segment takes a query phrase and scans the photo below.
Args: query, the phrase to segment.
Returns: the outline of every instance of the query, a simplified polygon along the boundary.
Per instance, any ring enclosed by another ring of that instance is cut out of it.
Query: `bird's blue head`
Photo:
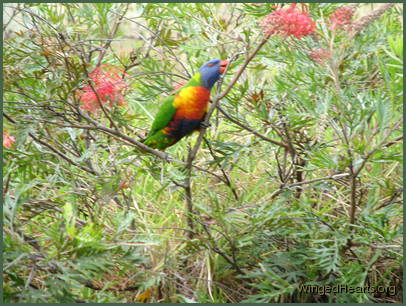
[[[219,80],[220,76],[225,70],[229,62],[226,60],[215,59],[207,62],[202,66],[200,67],[199,71],[201,75],[201,81],[204,87],[211,89],[215,83],[215,82]]]

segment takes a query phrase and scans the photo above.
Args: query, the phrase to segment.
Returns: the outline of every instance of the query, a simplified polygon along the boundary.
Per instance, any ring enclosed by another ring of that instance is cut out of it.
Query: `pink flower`
[[[329,17],[331,23],[330,28],[332,30],[339,29],[343,29],[348,26],[352,24],[351,18],[352,19],[354,13],[354,9],[348,6],[344,6],[335,10]]]
[[[82,87],[78,92],[80,96],[80,100],[82,104],[80,107],[85,110],[93,112],[100,108],[100,104],[97,95],[99,96],[100,102],[104,104],[108,102],[111,107],[114,103],[119,106],[125,105],[124,97],[123,94],[128,85],[126,81],[122,79],[124,72],[118,68],[110,65],[102,64],[89,74],[89,78],[92,79],[97,96],[91,86]]]
[[[15,142],[15,137],[11,136],[8,132],[3,132],[3,146],[7,148],[11,148],[12,146]]]
[[[332,55],[330,50],[326,49],[316,49],[309,52],[309,57],[314,61],[319,64],[323,64],[326,60],[330,59]]]
[[[285,9],[281,8],[274,11],[268,15],[263,18],[260,24],[266,36],[277,35],[282,35],[286,37],[291,35],[299,39],[312,33],[316,28],[315,23],[306,12],[299,11],[296,7],[296,3],[292,3],[291,7]]]

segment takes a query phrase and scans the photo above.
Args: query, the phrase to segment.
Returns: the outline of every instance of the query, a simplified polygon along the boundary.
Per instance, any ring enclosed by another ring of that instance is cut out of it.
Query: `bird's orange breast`
[[[204,87],[198,86],[192,86],[181,89],[175,96],[173,105],[177,110],[175,115],[175,119],[180,118],[190,119],[197,120],[202,118],[207,110],[207,106],[210,98],[210,90]]]

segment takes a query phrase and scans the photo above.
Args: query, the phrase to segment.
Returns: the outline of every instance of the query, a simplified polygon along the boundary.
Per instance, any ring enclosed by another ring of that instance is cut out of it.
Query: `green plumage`
[[[175,139],[166,134],[164,134],[162,129],[166,127],[170,122],[176,112],[176,108],[173,106],[174,96],[170,96],[165,98],[154,120],[150,131],[147,138],[144,142],[144,144],[150,147],[155,148],[159,150],[163,150],[174,143]]]

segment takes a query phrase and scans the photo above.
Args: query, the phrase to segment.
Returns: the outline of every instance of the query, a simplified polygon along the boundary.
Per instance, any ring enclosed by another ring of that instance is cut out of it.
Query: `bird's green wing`
[[[165,98],[152,124],[152,126],[149,135],[153,135],[154,134],[168,125],[172,119],[176,112],[176,108],[173,106],[174,96],[170,96],[166,98]]]

